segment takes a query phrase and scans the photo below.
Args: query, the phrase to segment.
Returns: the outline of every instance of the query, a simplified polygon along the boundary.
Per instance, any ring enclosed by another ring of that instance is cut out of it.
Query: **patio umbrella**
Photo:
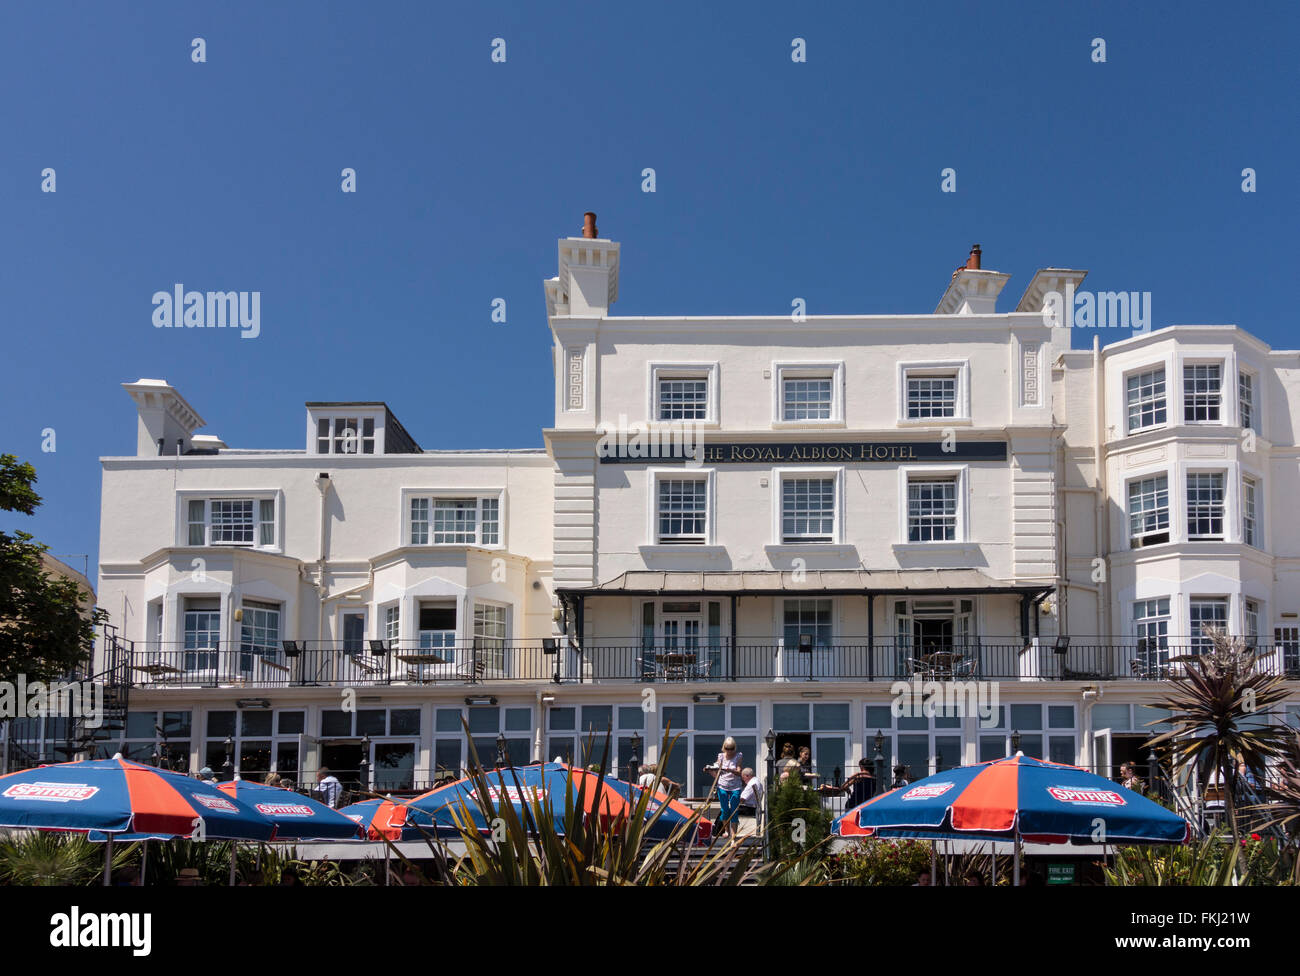
[[[322,803],[289,790],[248,780],[237,779],[217,785],[221,792],[245,802],[276,825],[272,840],[299,839],[308,840],[358,839],[363,832],[356,822]]]
[[[416,825],[424,826],[426,833],[435,833],[435,825],[432,817],[425,811],[412,809],[391,799],[373,798],[354,803],[340,809],[336,812],[355,823],[363,834],[370,840],[387,839],[393,841],[419,840],[422,836]]]
[[[198,834],[208,839],[235,840],[270,840],[275,825],[251,807],[211,785],[180,774],[125,760],[120,754],[109,760],[91,760],[43,766],[0,776],[0,826],[88,833],[89,840],[106,840],[105,863],[105,885],[110,881],[112,842],[118,840],[170,839]]]
[[[943,772],[877,796],[846,812],[833,823],[833,834],[843,837],[888,837],[964,838],[1015,843],[1015,883],[1019,884],[1019,848],[1022,841],[1046,844],[1182,844],[1191,834],[1187,821],[1142,795],[1078,767],[1018,755]]]
[[[609,777],[602,779],[595,774],[560,763],[544,763],[521,767],[508,767],[485,772],[492,804],[497,808],[503,801],[510,802],[521,822],[528,823],[532,816],[531,806],[534,799],[544,802],[548,799],[557,832],[564,833],[565,791],[571,787],[573,797],[588,814],[613,819],[631,814],[643,791],[640,787]],[[477,802],[477,787],[473,779],[467,778],[443,786],[408,801],[406,806],[430,813],[440,833],[457,833],[451,810],[467,809],[474,824],[482,834],[490,831]],[[652,795],[647,807],[647,818],[663,807],[663,812],[647,834],[653,838],[664,838],[693,815],[693,811],[680,802]]]

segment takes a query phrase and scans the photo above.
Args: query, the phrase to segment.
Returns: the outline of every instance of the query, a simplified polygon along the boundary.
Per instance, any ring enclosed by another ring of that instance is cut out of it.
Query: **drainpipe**
[[[326,561],[326,500],[330,490],[331,483],[327,472],[321,472],[314,481],[320,494],[319,515],[318,556],[316,563],[316,580],[314,584],[318,597],[318,618],[317,641],[323,640],[324,630],[325,591],[324,572]]]
[[[1085,768],[1092,770],[1094,765],[1092,711],[1095,704],[1104,696],[1104,687],[1100,684],[1082,690],[1081,696],[1082,702],[1081,707],[1083,712],[1080,724],[1084,739],[1084,760]]]
[[[1105,416],[1104,381],[1100,356],[1099,336],[1094,334],[1093,351],[1094,392],[1095,404],[1095,422],[1094,440],[1097,502],[1095,535],[1097,540],[1096,555],[1105,561],[1110,537],[1106,462],[1104,452],[1105,430],[1104,424]],[[1111,636],[1111,589],[1108,564],[1103,562],[1105,574],[1099,587],[1099,614],[1100,636]]]

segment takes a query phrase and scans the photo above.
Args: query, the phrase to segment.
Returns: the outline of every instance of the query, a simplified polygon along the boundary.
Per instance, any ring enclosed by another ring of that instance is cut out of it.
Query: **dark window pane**
[[[441,708],[436,710],[435,727],[438,732],[461,732],[463,728],[461,710],[457,708]]]
[[[849,707],[848,703],[840,704],[827,704],[813,704],[813,728],[817,730],[849,730]]]
[[[1070,705],[1048,705],[1048,723],[1050,728],[1072,729],[1074,725],[1074,707]]]
[[[265,736],[269,737],[272,733],[272,712],[266,710],[248,711],[241,712],[241,736]]]
[[[504,731],[511,731],[530,730],[532,726],[531,708],[506,708]]]
[[[784,704],[778,703],[773,705],[773,715],[774,729],[779,732],[809,731],[808,705],[804,704]]]
[[[619,727],[625,730],[644,729],[645,725],[644,721],[645,713],[639,706],[620,706],[618,710],[618,719]]]
[[[234,736],[235,732],[235,725],[236,713],[232,711],[212,711],[207,713],[207,736],[214,737]]]
[[[696,704],[695,709],[695,728],[704,731],[723,731],[725,727],[725,707],[720,704]]]
[[[1010,708],[1010,718],[1013,729],[1020,730],[1042,730],[1042,707],[1038,705],[1022,705],[1012,704]]]
[[[421,607],[419,617],[419,630],[455,630],[456,624],[456,615],[454,607],[447,608],[431,607]]]
[[[305,729],[305,713],[301,711],[286,711],[280,713],[278,717],[278,730],[280,734],[301,734]]]
[[[574,730],[576,717],[576,707],[552,707],[549,711],[548,719],[549,729],[561,731]]]
[[[580,731],[585,734],[592,731],[605,732],[612,726],[613,706],[603,705],[586,706],[582,706]]]
[[[238,768],[242,778],[263,780],[270,768],[271,756],[271,744],[269,740],[248,740],[241,743]]]
[[[165,733],[169,738],[175,736],[189,737],[191,733],[191,711],[179,711],[177,712],[164,712],[162,726]]]
[[[663,709],[664,728],[674,734],[689,728],[688,721],[688,709],[684,706],[668,706]],[[680,751],[685,752],[684,748]]]
[[[296,743],[291,744],[281,743],[276,747],[276,772],[284,779],[291,780],[296,784],[299,778],[298,771],[298,748]]]
[[[385,709],[362,709],[357,711],[356,735],[361,736],[381,736],[387,734],[387,715]]]
[[[393,709],[390,714],[390,735],[420,735],[420,709]]]
[[[154,728],[157,718],[157,713],[153,711],[132,711],[127,713],[126,730],[126,739],[154,739],[156,734]]]
[[[893,724],[893,716],[889,706],[866,706],[866,726],[869,733],[868,738],[872,737],[872,730],[885,731],[889,730]]]
[[[469,707],[469,728],[472,733],[483,733],[488,732],[495,733],[500,730],[500,708],[492,706]],[[486,762],[485,757],[479,757]]]
[[[570,737],[561,737],[552,736],[548,740],[546,757],[547,761],[557,760],[573,766],[574,748],[574,739]]]
[[[748,729],[757,727],[757,706],[732,706],[731,711],[731,723],[733,728]]]
[[[437,739],[435,743],[434,753],[436,773],[452,772],[459,777],[462,765],[461,748],[461,740],[443,739]]]
[[[340,710],[324,710],[321,717],[321,735],[325,737],[336,737],[341,736],[350,737],[352,733],[352,713]]]

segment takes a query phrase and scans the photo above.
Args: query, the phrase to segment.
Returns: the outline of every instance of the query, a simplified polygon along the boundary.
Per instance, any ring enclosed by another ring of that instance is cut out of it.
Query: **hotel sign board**
[[[706,465],[725,464],[791,464],[945,462],[968,461],[1007,461],[1007,442],[963,440],[845,442],[825,443],[781,443],[701,442],[686,444],[674,439],[639,441],[633,438],[629,440],[615,440],[599,445],[598,454],[601,463],[640,463],[684,460]]]

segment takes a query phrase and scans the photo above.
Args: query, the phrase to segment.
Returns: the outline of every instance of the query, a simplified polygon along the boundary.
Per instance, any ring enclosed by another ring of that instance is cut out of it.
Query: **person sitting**
[[[822,786],[820,792],[830,795],[841,795],[848,794],[845,808],[852,808],[860,805],[875,794],[875,778],[869,767],[869,761],[863,757],[859,762],[859,771],[851,776],[839,787],[828,784]]]
[[[906,777],[908,767],[903,764],[898,764],[893,767],[893,781],[891,789],[898,789],[908,786],[910,782]]]

